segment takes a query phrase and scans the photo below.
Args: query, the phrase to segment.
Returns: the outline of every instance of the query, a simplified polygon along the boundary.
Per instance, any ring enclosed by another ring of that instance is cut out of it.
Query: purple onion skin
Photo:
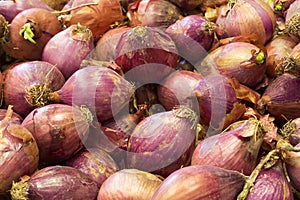
[[[229,78],[235,78],[242,84],[247,86],[251,88],[255,88],[263,79],[265,74],[266,68],[265,62],[263,58],[262,63],[258,62],[256,59],[259,53],[262,53],[262,50],[256,46],[250,43],[244,42],[234,42],[219,47],[208,54],[200,64],[196,66],[196,69],[204,76],[215,73],[219,73]]]
[[[135,169],[124,169],[117,172],[111,176],[104,182],[99,191],[97,198],[97,200],[121,199],[124,200],[146,200],[150,199],[153,194],[162,181],[155,175],[148,172],[143,171]]]
[[[193,93],[193,89],[199,84],[200,80],[202,80],[202,75],[196,72],[187,71],[185,70],[180,70],[182,71],[177,71],[173,72],[168,76],[166,77],[158,88],[158,89],[157,93],[159,102],[163,105],[166,110],[172,110],[175,106],[180,105],[191,106],[191,108],[193,107],[193,103],[190,103],[190,99],[193,102],[193,96],[197,104],[197,99]]]
[[[0,12],[5,18],[8,22],[11,22],[16,15],[22,11],[18,9],[16,4],[15,1],[11,0],[6,0],[4,1],[0,1]]]
[[[38,166],[39,156],[39,151],[38,146],[34,138],[30,132],[25,128],[18,124],[12,122],[10,118],[13,112],[9,107],[7,113],[8,114],[5,118],[1,120],[1,124],[0,126],[1,130],[0,137],[0,145],[1,143],[0,152],[0,196],[6,193],[10,188],[13,181],[17,181],[20,177],[26,175],[30,175],[36,170]]]
[[[196,125],[198,118],[194,111],[185,107],[181,107],[170,111],[162,112],[151,115],[142,120],[135,128],[132,133],[128,143],[127,162],[128,168],[134,168],[158,174],[165,177],[182,166],[186,166],[190,161],[190,155],[194,148],[194,144],[196,135]]]
[[[166,199],[179,200],[185,199],[194,200],[231,200],[235,198],[238,193],[242,188],[245,182],[245,177],[240,173],[236,171],[221,168],[212,166],[200,165],[190,166],[182,168],[174,172],[167,177],[161,184],[155,192],[151,199],[152,200],[168,200]]]
[[[39,170],[35,172],[32,176],[28,177],[24,177],[18,182],[13,185],[11,190],[12,200],[24,199],[39,200],[55,200],[59,199],[64,200],[68,199],[77,200],[87,199],[91,200],[95,200],[99,189],[96,183],[92,180],[84,173],[74,168],[66,166],[60,166],[50,166]]]
[[[197,93],[198,102],[198,106],[200,114],[200,123],[207,126],[211,125],[213,127],[219,128],[225,115],[231,111],[235,102],[239,102],[235,94],[235,92],[232,86],[229,82],[229,79],[221,75],[209,75],[200,80],[198,84],[194,88],[193,92]]]
[[[206,19],[205,17],[197,15],[188,15],[178,20],[167,28],[166,32],[174,41],[177,47],[180,56],[192,63],[196,63],[201,60],[207,55],[207,51],[209,51],[212,46],[214,39],[214,35],[213,24]]]
[[[119,170],[119,169],[116,163],[113,159],[108,153],[103,150],[99,148],[89,148],[83,150],[74,156],[62,163],[64,165],[72,167],[78,169],[88,175],[93,181],[97,183],[98,187],[100,188],[103,182],[110,176]]]
[[[69,27],[53,36],[44,47],[42,56],[42,60],[50,63],[56,66],[62,73],[67,80],[75,71],[79,70],[81,63],[88,55],[94,48],[92,33],[89,29],[85,27],[78,24],[79,25],[72,25]]]
[[[156,83],[160,81],[165,77],[172,72],[172,69],[176,68],[178,55],[176,46],[173,40],[163,31],[157,28],[153,27],[148,27],[138,26],[127,31],[122,34],[118,43],[116,47],[116,57],[115,62],[121,67],[125,74],[128,80],[137,81],[143,83],[149,83],[153,82]]]
[[[289,141],[291,145],[295,146],[300,143],[300,118],[295,118],[297,119],[293,119],[290,124],[293,132],[289,137]]]
[[[252,189],[248,195],[246,199],[249,200],[256,200],[260,199],[269,200],[293,200],[294,198],[290,183],[289,183],[284,174],[281,168],[277,167],[279,166],[275,166],[270,169],[265,169],[260,172],[254,183],[254,185]]]
[[[53,102],[60,102],[69,105],[77,105],[79,106],[84,105],[91,110],[93,114],[95,113],[99,122],[103,122],[111,118],[127,105],[130,99],[134,92],[132,84],[125,79],[114,71],[108,68],[100,66],[88,66],[75,72],[66,82],[61,89],[53,93]],[[83,95],[82,91],[85,91]]]
[[[259,150],[263,142],[264,134],[261,126],[259,126],[259,120],[246,120],[244,121],[239,121],[232,124],[232,126],[236,126],[232,130],[206,138],[197,145],[195,150],[193,153],[191,163],[193,165],[208,165],[220,167],[231,170],[235,170],[240,172],[246,175],[250,175],[254,169],[257,163],[258,156]]]
[[[286,29],[289,35],[293,38],[299,43],[300,41],[300,28],[299,30],[300,16],[299,12],[300,6],[300,2],[299,0],[295,0],[289,7],[286,12],[285,17],[285,21]]]
[[[14,111],[23,117],[26,117],[35,107],[43,105],[32,105],[28,99],[29,91],[33,89],[34,86],[39,85],[43,85],[51,91],[55,91],[61,88],[65,82],[65,79],[60,71],[53,65],[47,62],[41,61],[28,61],[19,64],[8,70],[5,76],[4,89],[4,100],[6,105],[13,105]],[[45,102],[46,104],[49,102]]]
[[[87,137],[89,133],[89,122],[86,115],[79,108],[67,105],[61,104],[50,104],[34,110],[26,117],[22,123],[22,126],[28,129],[33,135],[36,140],[39,147],[40,157],[40,162],[41,166],[46,166],[51,164],[55,164],[66,160],[75,155],[79,151],[83,148],[83,144]]]
[[[14,112],[13,112],[11,117],[10,122],[11,123],[21,124],[23,120],[23,118],[18,114]],[[0,109],[0,120],[3,120],[5,118],[7,111],[7,109]]]
[[[221,31],[218,31],[218,35],[220,38],[224,38],[242,35],[255,34],[258,36],[259,43],[264,44],[269,41],[272,37],[275,29],[276,19],[275,15],[271,7],[266,3],[260,0],[240,0],[235,3],[234,7],[225,14],[221,14],[217,19],[216,23]]]

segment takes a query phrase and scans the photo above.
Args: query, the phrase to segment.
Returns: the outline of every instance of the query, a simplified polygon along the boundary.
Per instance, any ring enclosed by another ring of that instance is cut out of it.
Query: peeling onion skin
[[[68,159],[73,156],[83,148],[83,144],[87,137],[89,133],[89,122],[86,115],[79,108],[63,104],[50,104],[34,110],[26,117],[22,123],[22,126],[26,127],[33,135],[36,140],[39,147],[40,157],[40,165],[45,166],[58,163]]]
[[[231,200],[235,198],[238,193],[242,188],[245,182],[245,177],[240,173],[236,171],[230,170],[212,166],[200,165],[190,166],[182,168],[174,172],[167,177],[161,184],[157,189],[151,199],[152,200],[170,200],[168,199],[177,200],[187,199],[192,200]]]
[[[250,175],[254,169],[257,163],[259,150],[262,144],[264,136],[264,131],[258,120],[247,120],[245,121],[239,121],[231,124],[234,128],[226,132],[209,137],[202,141],[197,145],[195,150],[192,156],[191,165],[210,165],[220,167],[231,170],[235,170],[240,172],[246,175]]]
[[[78,169],[88,175],[93,181],[97,183],[98,187],[100,188],[103,182],[110,176],[119,170],[117,165],[116,163],[110,155],[103,150],[99,148],[89,148],[83,150],[61,164],[72,167]]]
[[[172,110],[151,115],[142,120],[135,128],[132,133],[128,143],[127,158],[127,167],[151,172],[165,177],[169,175],[169,174],[183,166],[189,165],[190,161],[191,153],[194,149],[196,134],[196,126],[198,119],[196,113],[187,107],[182,106]]]
[[[97,200],[108,200],[112,199],[117,200],[149,200],[155,191],[162,181],[158,177],[151,173],[135,169],[124,169],[115,173],[106,180],[103,184],[98,193]]]
[[[55,91],[61,88],[65,82],[65,79],[61,72],[53,65],[47,62],[41,61],[27,61],[15,65],[5,73],[4,88],[4,101],[6,105],[14,105],[14,111],[23,117],[26,117],[31,111],[37,107],[48,104],[49,102],[45,96],[41,98],[44,102],[40,105],[33,105],[32,102],[30,104],[30,100],[33,96],[30,94],[30,90],[33,90],[36,85],[43,86],[46,87],[40,91],[46,90]],[[38,96],[41,95],[34,93]]]
[[[274,166],[270,169],[265,169],[259,172],[259,174],[254,183],[254,185],[252,189],[249,193],[246,199],[249,200],[256,200],[260,199],[269,200],[294,200],[294,198],[290,183],[288,181],[285,176],[285,175],[282,170],[279,166]]]
[[[69,199],[76,200],[80,200],[84,199],[95,200],[99,189],[96,183],[92,180],[84,173],[74,168],[66,166],[60,166],[56,165],[43,168],[37,171],[29,177],[30,176],[23,176],[19,182],[13,184],[10,192],[13,200],[18,200],[22,199],[27,200],[58,200],[56,199],[65,200]]]
[[[15,123],[11,122],[11,116],[13,112],[9,106],[7,113],[7,115],[0,123],[0,130],[1,128],[0,138],[0,195],[6,193],[10,188],[13,181],[17,181],[22,176],[27,175],[31,175],[36,170],[38,166],[39,156],[39,151],[37,143],[32,135],[27,129],[20,125]]]

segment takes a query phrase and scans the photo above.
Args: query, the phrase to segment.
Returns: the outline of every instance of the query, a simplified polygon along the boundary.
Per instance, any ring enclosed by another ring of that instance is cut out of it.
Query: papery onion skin
[[[254,183],[253,187],[249,193],[246,199],[249,200],[256,200],[260,199],[271,200],[293,200],[294,198],[290,183],[288,181],[285,176],[282,169],[278,166],[274,166],[271,168],[260,171]]]
[[[161,29],[164,30],[169,26],[177,21],[181,16],[181,10],[176,6],[172,3],[166,0],[138,0],[131,4],[129,4],[128,8],[127,17],[129,18],[131,27],[139,26],[143,26],[156,27]]]
[[[208,199],[213,200],[231,200],[235,198],[238,193],[242,188],[245,182],[245,177],[240,173],[236,171],[221,168],[212,166],[200,165],[194,166],[188,166],[180,169],[174,172],[167,177],[161,184],[155,192],[151,199],[152,200],[169,200],[167,199],[178,200],[186,199],[193,200],[204,200]]]
[[[197,15],[188,15],[178,20],[167,28],[166,32],[174,41],[178,49],[179,55],[190,62],[195,63],[201,60],[206,56],[208,51],[211,49],[214,39],[214,23],[208,21],[205,17]]]
[[[250,175],[254,169],[257,163],[258,156],[259,150],[262,144],[264,136],[264,131],[258,120],[247,120],[245,121],[239,121],[232,124],[231,126],[237,126],[232,129],[228,131],[207,138],[200,142],[193,153],[191,163],[193,165],[210,165],[220,167],[231,170],[235,170],[240,172],[246,175]]]
[[[254,88],[263,80],[266,69],[265,60],[265,55],[261,49],[254,45],[250,43],[244,42],[232,42],[219,47],[209,53],[199,65],[196,65],[196,69],[204,76],[215,73],[219,73],[229,78],[236,78],[240,83],[245,85],[251,88]]]
[[[75,105],[79,106],[84,105],[91,110],[91,112],[97,116],[98,121],[102,122],[107,120],[111,118],[127,105],[130,99],[134,92],[132,84],[125,79],[121,76],[111,69],[101,66],[87,66],[75,72],[66,82],[61,89],[51,94],[53,102],[58,102],[63,103],[69,105]],[[82,91],[86,91],[83,96]]]
[[[89,113],[85,114],[83,110],[80,110],[80,108],[62,104],[50,104],[34,110],[29,114],[27,116],[22,123],[22,126],[28,129],[33,135],[36,140],[39,147],[40,157],[40,162],[41,166],[45,166],[58,163],[64,161],[68,159],[74,155],[83,148],[83,144],[87,137],[89,132],[89,124],[90,122],[88,118]]]
[[[239,0],[234,2],[232,9],[228,8],[228,12],[225,14],[220,14],[216,22],[220,29],[220,32],[218,32],[218,37],[223,38],[242,35],[255,34],[257,35],[260,43],[264,44],[272,38],[276,22],[276,18],[274,13],[270,6],[261,0]]]
[[[110,199],[121,200],[145,200],[150,199],[153,194],[162,181],[158,177],[151,173],[135,169],[124,169],[115,173],[108,178],[102,185],[97,196],[97,200],[106,200]]]
[[[192,102],[197,103],[197,100],[194,94],[193,95],[193,90],[202,78],[203,78],[201,74],[194,72],[183,70],[179,70],[181,71],[176,71],[172,73],[164,79],[162,83],[159,85],[157,93],[159,102],[163,105],[166,110],[171,110],[176,106],[180,105],[191,106],[190,108],[195,108]]]
[[[79,69],[82,62],[94,48],[92,33],[89,29],[79,24],[76,25],[72,25],[64,30],[58,33],[49,40],[45,46],[43,50],[42,56],[42,60],[50,63],[56,66],[62,73],[67,80],[73,73]]]
[[[284,130],[285,130],[290,134],[288,139],[289,139],[290,144],[294,146],[295,146],[300,143],[300,118],[296,118],[292,120],[293,121],[287,122],[284,126]]]
[[[4,44],[4,49],[7,54],[12,57],[16,59],[28,60],[32,61],[37,60],[41,60],[43,48],[50,39],[52,37],[59,32],[63,30],[61,24],[57,18],[56,15],[44,9],[38,8],[30,8],[32,9],[27,9],[19,13],[12,21],[9,30],[9,42]],[[25,24],[30,26],[33,31],[34,35],[32,39],[36,42],[34,43],[24,38],[24,34],[19,34]]]
[[[60,166],[56,165],[43,168],[37,171],[29,177],[28,176],[22,177],[20,181],[13,184],[10,192],[13,200],[25,199],[28,200],[46,200],[67,199],[80,200],[85,199],[89,199],[93,200],[97,198],[97,193],[99,189],[96,183],[92,180],[84,173],[77,169],[71,167],[65,166]]]
[[[300,16],[299,12],[300,6],[300,2],[299,0],[295,0],[289,7],[287,11],[286,10],[285,21],[286,29],[290,36],[294,38],[297,42],[300,42]]]
[[[84,149],[80,152],[64,162],[61,164],[68,166],[78,169],[88,175],[93,181],[97,183],[98,187],[100,188],[102,184],[107,178],[113,174],[118,171],[118,167],[116,163],[108,153],[107,153],[103,150],[99,148],[87,148],[89,149]]]
[[[173,110],[154,114],[147,117],[140,122],[135,128],[132,133],[128,143],[127,160],[127,167],[139,169],[144,171],[148,171],[165,177],[182,166],[189,165],[191,153],[193,151],[196,134],[196,126],[198,119],[196,113],[187,107],[182,106]]]
[[[120,39],[116,47],[116,57],[115,61],[122,69],[127,75],[129,80],[136,81],[143,83],[156,83],[160,81],[165,77],[172,72],[172,71],[177,65],[177,61],[178,55],[176,46],[173,40],[163,31],[155,27],[151,27],[137,26],[132,29],[127,31],[122,34]]]
[[[14,123],[21,124],[23,120],[23,117],[22,117],[18,114],[15,112],[13,112],[10,120],[10,123]],[[0,110],[0,120],[3,120],[5,118],[7,111],[7,109],[3,109],[5,108],[1,109]]]
[[[39,151],[38,146],[34,138],[30,132],[19,124],[14,123],[11,118],[13,112],[11,107],[9,107],[5,118],[1,120],[0,147],[0,195],[6,193],[10,188],[13,181],[17,181],[21,176],[32,174],[38,167],[39,155]]]
[[[41,61],[28,61],[26,62],[18,63],[15,65],[5,73],[4,88],[4,100],[6,105],[14,105],[14,111],[23,117],[26,117],[34,108],[39,107],[45,105],[49,103],[46,96],[43,96],[43,93],[47,91],[55,91],[61,88],[65,82],[65,79],[61,72],[53,65],[47,62]],[[43,104],[35,104],[35,98],[40,98]]]

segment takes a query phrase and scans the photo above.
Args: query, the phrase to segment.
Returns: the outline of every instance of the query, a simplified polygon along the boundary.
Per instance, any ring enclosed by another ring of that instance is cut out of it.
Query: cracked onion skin
[[[29,177],[30,176],[23,176],[20,181],[13,184],[10,192],[13,200],[18,200],[22,199],[27,200],[66,200],[70,199],[75,200],[81,200],[85,199],[90,200],[95,200],[99,189],[96,183],[92,180],[84,173],[77,169],[71,167],[65,166],[61,166],[57,165],[43,168],[37,171]]]
[[[17,181],[20,177],[26,175],[30,175],[36,170],[38,166],[39,156],[39,151],[38,146],[33,136],[27,129],[22,126],[11,121],[14,118],[11,118],[13,112],[11,106],[9,106],[5,118],[0,121],[0,178],[0,195],[7,192],[10,188],[13,181]]]
[[[213,166],[201,165],[197,165],[195,166],[190,166],[182,168],[174,172],[167,177],[156,190],[151,199],[152,200],[181,200],[185,199],[192,200],[233,200],[242,188],[245,182],[245,176],[237,171],[229,170]]]
[[[84,146],[83,144],[87,137],[89,133],[90,118],[87,116],[92,114],[85,108],[84,109],[63,104],[51,104],[34,110],[26,117],[22,123],[22,125],[30,131],[33,135],[36,140],[39,147],[40,157],[40,165],[45,166],[58,163],[68,159],[74,155],[81,150]]]

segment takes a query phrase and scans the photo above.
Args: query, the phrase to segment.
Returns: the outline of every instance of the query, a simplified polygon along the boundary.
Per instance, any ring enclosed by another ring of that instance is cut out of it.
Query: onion
[[[294,75],[298,77],[300,77],[300,43],[297,44],[297,45],[293,47],[288,56],[283,57],[277,68],[278,68],[278,74],[287,73],[293,74]]]
[[[148,172],[143,171],[135,169],[124,169],[115,173],[108,178],[102,185],[99,191],[98,195],[97,200],[104,200],[108,199],[123,200],[146,200],[150,199],[153,194],[162,181],[156,176]]]
[[[46,0],[35,0],[27,1],[19,0],[15,0],[16,5],[18,9],[23,11],[28,9],[35,8],[39,8],[44,9],[49,11],[53,11],[53,9],[46,4],[45,1]]]
[[[262,144],[265,132],[264,128],[258,120],[250,119],[248,120],[239,121],[234,123],[229,126],[230,130],[224,132],[207,138],[200,142],[193,153],[191,163],[193,165],[208,165],[220,167],[231,170],[235,170],[240,172],[246,175],[250,175],[254,169],[257,163],[259,150]]]
[[[113,174],[118,171],[118,167],[114,160],[103,150],[99,148],[88,148],[90,149],[85,149],[80,152],[74,156],[62,163],[64,165],[72,167],[78,169],[86,174],[95,182],[96,182],[99,188],[106,179]]]
[[[172,110],[175,106],[180,105],[191,106],[192,109],[194,105],[194,104],[190,102],[194,102],[193,101],[197,103],[197,99],[193,98],[193,90],[202,78],[202,75],[196,72],[182,70],[180,71],[176,71],[172,73],[166,78],[164,80],[158,88],[157,94],[158,96],[159,102],[163,105],[166,110]]]
[[[36,107],[40,107],[45,105],[49,103],[49,96],[47,96],[47,93],[58,90],[62,87],[65,82],[65,80],[61,72],[53,65],[47,62],[41,61],[26,61],[28,62],[18,63],[8,70],[5,75],[4,90],[4,100],[7,105],[14,105],[14,111],[19,114],[23,117],[25,117]]]
[[[91,111],[98,119],[98,121],[102,122],[107,120],[111,118],[127,105],[133,93],[133,88],[132,84],[111,69],[101,66],[88,66],[83,68],[76,71],[66,82],[61,89],[57,91],[50,94],[50,99],[54,102],[60,102],[69,105],[77,105],[79,106],[84,105],[91,110]],[[85,91],[83,96],[82,91]]]
[[[285,20],[286,30],[289,34],[291,36],[298,42],[300,41],[300,16],[299,12],[300,6],[300,2],[299,0],[295,0],[289,7],[287,11],[286,10]]]
[[[267,54],[266,61],[267,68],[266,73],[269,77],[274,78],[277,74],[276,70],[278,70],[277,67],[281,62],[283,58],[289,55],[289,54],[296,44],[296,43],[291,37],[284,35],[283,36],[279,36],[275,38],[266,45]]]
[[[202,5],[200,4],[204,1],[202,0],[168,0],[178,6],[181,10],[186,11],[190,11],[196,9],[197,6]]]
[[[129,4],[128,9],[127,15],[130,21],[130,27],[141,26],[156,27],[161,29],[164,30],[169,26],[178,20],[181,16],[181,12],[179,8],[177,6],[170,2],[166,0],[138,0],[133,3]]]
[[[67,27],[71,25],[75,25],[79,23],[92,31],[94,41],[96,42],[104,33],[110,29],[112,24],[117,24],[117,25],[122,23],[124,18],[122,14],[121,6],[118,0],[73,0],[71,6],[72,7],[76,7],[85,4],[93,3],[97,5],[83,6],[79,8],[72,10],[69,15],[61,19]]]
[[[12,112],[11,119],[10,118],[10,123],[12,123],[21,124],[23,120],[23,119],[20,115],[15,112]],[[0,109],[0,120],[3,120],[5,117],[7,113],[8,109]]]
[[[263,80],[266,69],[265,60],[266,55],[261,49],[254,45],[246,42],[232,42],[219,47],[216,49],[210,52],[200,64],[195,67],[201,74],[205,76],[209,74],[219,73],[229,78],[236,78],[240,83],[250,87],[254,88]]]
[[[98,190],[97,184],[93,181],[84,173],[74,168],[66,166],[48,166],[50,167],[43,168],[37,171],[29,177],[30,176],[26,176],[22,177],[20,181],[13,184],[10,192],[13,200],[28,199],[45,199],[49,200],[62,199],[71,199],[75,200],[90,199],[96,199]]]
[[[300,92],[296,89],[300,87],[300,79],[290,74],[285,73],[277,78],[269,84],[258,103],[257,108],[261,114],[268,113],[275,117],[276,122],[283,124],[287,122],[287,120],[294,119],[300,116],[299,108]]]
[[[191,166],[185,167],[174,172],[165,179],[158,188],[155,192],[151,199],[152,200],[168,200],[166,199],[179,200],[185,199],[194,200],[204,200],[208,199],[213,200],[231,200],[235,198],[238,193],[242,188],[245,181],[245,176],[237,171],[223,169],[218,167],[201,165]]]
[[[13,114],[12,106],[9,106],[5,118],[1,120],[0,125],[1,130],[0,139],[0,195],[6,192],[11,188],[12,181],[16,181],[22,176],[27,174],[28,175],[32,174],[38,167],[39,155],[39,150],[36,142],[34,138],[30,132],[25,128],[20,125],[13,122],[12,114]]]
[[[78,24],[76,25],[72,25],[54,36],[50,39],[43,49],[42,60],[50,63],[56,66],[62,73],[67,80],[75,71],[77,71],[80,67],[81,63],[88,55],[94,48],[93,39],[91,31],[87,28]]]
[[[295,146],[300,143],[300,118],[298,117],[284,124],[282,130],[284,131],[281,131],[287,133],[289,141],[291,145]]]
[[[254,34],[258,35],[259,43],[264,44],[272,38],[276,22],[275,14],[268,4],[267,4],[261,0],[232,0],[228,2],[227,11],[219,16],[216,22],[220,29],[217,33],[219,37],[223,38],[242,35]]]
[[[123,33],[116,47],[116,58],[115,62],[121,67],[125,74],[128,80],[135,81],[143,83],[156,83],[171,73],[172,69],[176,67],[178,58],[177,51],[175,44],[171,38],[163,31],[155,27],[151,27],[137,26]]]
[[[6,0],[4,1],[0,1],[0,12],[5,18],[8,22],[11,22],[16,15],[20,12],[22,11],[18,9],[14,0]]]
[[[207,51],[209,51],[212,46],[214,39],[214,22],[209,22],[206,18],[199,15],[188,15],[177,21],[171,25],[166,29],[166,33],[173,39],[177,47],[179,53],[181,57],[192,63],[195,63],[203,59],[207,55]]]
[[[27,9],[21,12],[12,20],[9,31],[9,42],[4,44],[4,49],[7,54],[12,57],[17,59],[30,60],[41,60],[43,48],[50,39],[52,37],[57,33],[61,31],[62,29],[61,23],[57,19],[56,15],[47,10],[39,8],[30,8],[32,9]]]
[[[259,172],[259,173],[254,183],[254,185],[247,197],[247,200],[267,199],[278,200],[292,200],[294,199],[293,194],[290,183],[288,181],[285,176],[282,169],[278,166],[276,165],[269,169],[265,169]]]
[[[185,166],[189,164],[191,152],[193,151],[196,134],[196,126],[198,118],[195,112],[188,108],[182,106],[171,111],[163,112],[151,115],[142,120],[135,128],[132,133],[128,143],[127,162],[128,168],[134,168],[155,173],[165,177],[182,166]]]
[[[40,159],[40,164],[43,166],[54,164],[64,161],[68,159],[74,155],[83,148],[83,144],[87,137],[89,132],[89,125],[92,121],[92,117],[90,111],[83,107],[80,108],[62,104],[50,104],[34,110],[29,114],[27,116],[21,124],[30,131],[33,135],[39,147]]]

